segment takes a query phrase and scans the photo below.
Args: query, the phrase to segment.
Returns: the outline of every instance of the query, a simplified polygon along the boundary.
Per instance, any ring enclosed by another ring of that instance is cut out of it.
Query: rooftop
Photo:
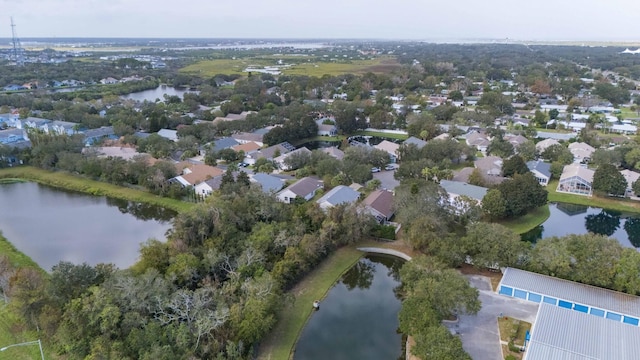
[[[513,268],[507,268],[504,273],[501,284],[561,299],[603,309],[637,317],[640,317],[640,297],[630,295],[623,293],[548,276]]]
[[[320,206],[320,207],[325,208],[335,206],[342,204],[347,204],[355,202],[359,198],[360,194],[359,192],[354,190],[347,186],[339,185],[334,188],[322,196],[317,202]]]
[[[389,191],[385,190],[375,190],[368,196],[363,200],[363,205],[372,209],[383,215],[388,219],[392,216],[394,212],[393,207],[393,193]]]
[[[560,181],[576,176],[581,178],[590,183],[593,181],[594,171],[582,166],[579,164],[571,164],[565,166],[562,174],[560,178]]]
[[[322,182],[319,179],[311,177],[306,177],[299,180],[293,184],[288,187],[287,189],[292,192],[298,196],[302,196],[303,197],[311,193],[317,189],[322,186]]]
[[[447,180],[441,180],[440,185],[448,194],[463,195],[481,201],[487,193],[488,189],[483,187],[472,185],[467,183]]]
[[[594,359],[609,360],[607,359],[626,360],[637,359],[640,352],[640,331],[635,327],[626,324],[548,304],[541,303],[525,357],[526,360],[573,360]]]

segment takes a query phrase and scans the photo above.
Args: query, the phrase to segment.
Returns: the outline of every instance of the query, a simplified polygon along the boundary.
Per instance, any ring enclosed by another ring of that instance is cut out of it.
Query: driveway
[[[465,350],[469,353],[474,360],[503,360],[497,323],[497,318],[500,314],[529,322],[533,324],[538,310],[538,304],[530,302],[499,295],[492,291],[489,279],[483,276],[469,275],[467,277],[472,285],[479,290],[479,298],[482,303],[482,307],[478,314],[473,316],[461,315],[457,324],[445,323],[450,329],[459,333]]]
[[[380,180],[381,184],[381,188],[387,189],[388,190],[392,190],[399,185],[399,181],[397,181],[394,177],[395,170],[383,170],[373,174],[373,178]]]

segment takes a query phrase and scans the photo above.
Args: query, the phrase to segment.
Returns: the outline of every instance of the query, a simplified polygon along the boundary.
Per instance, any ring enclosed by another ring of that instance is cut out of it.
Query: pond
[[[138,259],[140,244],[153,237],[164,242],[166,232],[171,226],[171,219],[176,215],[173,211],[149,205],[66,191],[33,183],[0,184],[0,232],[20,251],[30,257],[45,270],[49,271],[52,266],[63,260],[78,264],[85,262],[91,265],[102,263],[112,263],[121,268],[128,268]]]
[[[320,302],[320,309],[312,314],[301,335],[295,349],[294,359],[298,360],[331,359],[335,360],[344,359],[394,360],[403,358],[402,334],[398,333],[399,320],[397,316],[402,305],[396,290],[400,285],[398,272],[404,261],[395,257],[374,255],[370,255],[357,262],[332,288],[324,300]]]
[[[368,136],[359,135],[355,136],[352,136],[347,139],[351,142],[352,140],[372,146],[379,145],[382,141],[386,140],[394,143],[398,143],[399,144],[403,142],[403,140],[387,137],[373,136]]]
[[[341,141],[308,141],[310,142],[306,142],[299,145],[298,148],[305,147],[310,150],[320,149],[324,148],[335,147],[339,147],[341,143]]]
[[[522,235],[523,240],[529,241],[534,243],[540,239],[555,236],[559,237],[570,234],[585,234],[589,232],[605,235],[616,239],[622,245],[626,247],[640,248],[640,218],[638,215],[624,214],[619,212],[598,208],[572,204],[562,203],[554,203],[549,204],[550,212],[550,217],[541,225]]]
[[[191,91],[187,89],[176,88],[169,86],[165,85],[161,85],[154,89],[131,93],[126,95],[121,96],[124,99],[130,99],[142,102],[147,101],[154,102],[158,99],[164,102],[164,95],[173,96],[177,96],[183,99],[185,93],[192,92],[198,93],[195,91]]]

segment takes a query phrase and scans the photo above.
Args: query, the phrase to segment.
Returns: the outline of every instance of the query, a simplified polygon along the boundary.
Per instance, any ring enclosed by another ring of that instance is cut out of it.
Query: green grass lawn
[[[53,172],[33,167],[25,166],[0,169],[0,178],[3,182],[19,180],[28,180],[51,186],[85,193],[98,196],[104,196],[137,202],[147,203],[174,210],[178,212],[184,211],[191,208],[194,204],[172,199],[161,197],[147,192],[88,179],[62,172]]]
[[[602,209],[616,210],[622,212],[640,213],[640,202],[627,199],[595,196],[584,196],[555,192],[559,181],[553,180],[548,184],[547,189],[549,193],[548,198],[549,202],[562,202],[574,204],[590,206],[604,208]]]
[[[0,308],[0,347],[27,342],[36,341],[40,338],[36,331],[26,331],[24,325],[20,320],[15,313],[11,311],[9,307],[2,304]],[[33,345],[19,346],[10,348],[1,353],[0,359],[25,360],[41,359],[40,351],[38,345]],[[57,357],[52,356],[53,352],[48,346],[47,342],[42,344],[45,359],[52,359]]]
[[[550,214],[549,205],[544,205],[531,211],[525,215],[515,219],[505,220],[497,222],[509,228],[513,231],[519,234],[525,233],[545,222],[549,218]]]
[[[179,70],[185,73],[198,74],[204,76],[213,76],[219,74],[246,74],[245,69],[250,66],[262,67],[265,66],[272,66],[277,64],[277,60],[284,59],[286,63],[292,63],[293,66],[283,69],[283,73],[287,75],[303,75],[320,77],[324,75],[359,74],[363,74],[367,72],[380,73],[387,73],[400,66],[394,57],[382,57],[370,60],[343,60],[332,62],[327,62],[307,61],[311,59],[300,58],[268,57],[264,57],[229,59],[221,59],[203,60],[187,66]]]
[[[31,258],[17,250],[9,240],[5,238],[0,229],[0,254],[5,255],[9,258],[14,267],[27,267],[40,268]]]
[[[308,275],[290,292],[294,299],[291,304],[287,304],[281,312],[276,326],[262,343],[258,353],[258,359],[280,360],[289,359],[296,342],[313,309],[312,304],[314,300],[322,299],[337,280],[365,254],[358,250],[353,246],[348,246],[338,250],[322,262],[313,272]]]

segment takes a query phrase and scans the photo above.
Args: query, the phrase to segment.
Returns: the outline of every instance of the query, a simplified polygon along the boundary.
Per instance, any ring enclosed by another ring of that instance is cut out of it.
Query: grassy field
[[[405,252],[415,257],[415,253],[400,241],[388,243],[368,241],[355,245],[344,247],[333,253],[293,288],[289,293],[294,300],[283,308],[275,327],[263,342],[259,350],[257,359],[264,360],[283,360],[291,358],[295,344],[312,311],[312,304],[314,300],[323,299],[338,279],[365,254],[356,247],[371,247],[390,248]]]
[[[382,137],[400,140],[406,140],[409,136],[405,134],[398,134],[381,132],[367,131],[359,131],[353,135],[370,136]]]
[[[519,234],[525,233],[545,222],[549,218],[550,214],[549,205],[544,205],[531,211],[525,215],[514,219],[506,220],[497,222],[509,228],[513,231]]]
[[[359,60],[328,62],[315,62],[310,59],[300,58],[266,57],[255,58],[221,59],[203,60],[180,69],[181,72],[201,75],[204,76],[213,76],[217,74],[246,74],[245,69],[250,66],[258,67],[271,66],[276,65],[278,60],[282,59],[287,63],[293,64],[291,67],[283,69],[283,73],[287,75],[303,75],[320,77],[324,75],[361,74],[368,72],[379,73],[387,73],[400,66],[397,62],[394,57],[383,57],[371,60]]]
[[[36,341],[39,337],[36,331],[26,331],[23,324],[16,315],[9,307],[3,305],[0,309],[0,347],[26,342]],[[12,347],[1,353],[0,359],[25,360],[41,359],[39,348],[37,344],[31,345]],[[45,359],[55,359],[52,349],[49,348],[46,343],[42,344]]]
[[[514,345],[518,347],[523,347],[526,334],[531,328],[531,324],[527,322],[507,317],[498,317],[498,325],[500,336],[500,340],[507,342],[513,341]],[[519,351],[510,351],[508,346],[503,345],[503,352],[504,356],[511,355],[518,359],[523,359],[523,353]]]
[[[51,186],[85,193],[98,196],[104,196],[138,202],[148,203],[181,212],[191,208],[193,204],[173,199],[166,198],[142,191],[88,179],[61,172],[52,172],[32,167],[25,166],[23,167],[17,167],[0,169],[0,181],[12,181],[17,179],[28,180]]]
[[[593,195],[592,197],[555,192],[559,181],[555,180],[550,182],[547,188],[549,194],[548,198],[549,202],[562,202],[574,204],[590,206],[604,208],[602,209],[616,210],[622,212],[640,213],[640,202],[627,199],[617,198],[601,197]]]
[[[16,267],[27,267],[40,268],[31,258],[17,250],[3,235],[0,230],[0,254],[5,255],[9,258],[12,264]]]

